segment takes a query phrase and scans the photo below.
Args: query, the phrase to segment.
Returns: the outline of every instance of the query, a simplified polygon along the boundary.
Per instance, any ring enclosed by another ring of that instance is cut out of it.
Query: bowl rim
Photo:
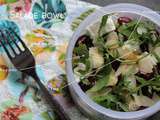
[[[128,3],[120,3],[116,4],[112,4],[97,10],[92,14],[87,17],[80,25],[74,33],[69,42],[68,49],[67,47],[66,62],[66,70],[68,82],[70,88],[75,90],[74,92],[78,95],[80,100],[82,101],[88,106],[99,113],[107,116],[111,118],[118,119],[128,120],[129,119],[140,119],[148,117],[154,114],[160,110],[160,101],[155,104],[152,106],[143,110],[136,111],[130,112],[122,112],[109,109],[106,108],[100,105],[99,105],[92,100],[85,94],[76,81],[74,75],[72,68],[72,55],[75,44],[79,36],[82,32],[81,31],[85,30],[86,26],[86,24],[89,25],[90,21],[94,22],[93,18],[97,18],[95,20],[106,14],[116,13],[123,12],[131,13],[139,15],[144,17],[147,18],[153,22],[157,24],[157,26],[160,26],[160,15],[154,11],[150,9],[140,5]]]

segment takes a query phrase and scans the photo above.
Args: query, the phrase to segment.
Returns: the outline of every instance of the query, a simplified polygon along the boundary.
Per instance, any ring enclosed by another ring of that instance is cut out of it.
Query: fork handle
[[[59,98],[57,97],[59,96],[55,96],[51,95],[47,88],[44,86],[40,79],[35,72],[33,75],[32,73],[32,76],[35,80],[36,82],[39,86],[44,96],[46,101],[51,107],[52,108],[53,108],[60,118],[62,120],[71,120],[67,113],[66,109],[64,108],[60,102]]]

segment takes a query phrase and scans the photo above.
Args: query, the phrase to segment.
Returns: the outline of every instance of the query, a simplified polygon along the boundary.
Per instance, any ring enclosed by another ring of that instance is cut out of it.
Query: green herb
[[[104,28],[105,26],[106,28],[106,24],[108,19],[108,15],[104,15],[102,18],[102,19],[99,29],[98,34],[99,38],[101,36],[101,32]]]
[[[90,71],[91,65],[89,59],[85,59],[84,62],[84,63],[86,67],[86,69],[84,71],[80,70],[79,69],[79,74],[80,72],[82,76],[86,74]]]
[[[79,46],[74,49],[74,53],[79,56],[83,58],[88,58],[89,56],[89,52],[86,45],[84,44],[80,44]]]
[[[118,32],[121,33],[123,35],[127,36],[128,37],[132,34],[130,33],[134,34],[132,32],[134,31],[136,24],[137,26],[137,21],[132,21],[132,22],[125,24],[124,24],[120,26],[119,25]]]
[[[94,43],[94,45],[98,48],[99,52],[104,53],[105,49],[105,43],[104,45],[105,41],[103,37],[98,37]]]
[[[151,31],[154,30],[155,30],[156,26],[153,22],[149,21],[143,21],[142,24],[142,26],[146,27],[147,29]]]
[[[154,88],[152,89],[158,92],[160,92],[160,87],[155,86],[151,87]]]
[[[119,44],[121,47],[124,45],[124,39],[125,39],[123,35],[119,33],[118,32]]]
[[[109,75],[108,75],[103,78],[98,80],[96,83],[89,91],[94,92],[98,91],[105,87],[107,84],[109,80]]]
[[[141,85],[137,87],[135,91],[139,91],[140,89],[146,86],[156,87],[154,86],[159,87],[160,87],[160,75],[157,76],[149,80],[145,80],[144,78],[136,76],[137,81],[141,83]]]
[[[90,81],[86,78],[83,78],[82,76],[81,82],[86,85],[90,85]]]
[[[128,106],[123,103],[119,102],[119,100],[117,96],[112,94],[109,94],[103,97],[100,97],[96,99],[95,100],[95,101],[98,100],[97,102],[103,106],[104,106],[111,109],[118,109],[122,111],[127,111],[125,112],[129,111],[128,107],[126,107]]]
[[[158,61],[159,63],[160,61],[160,56],[154,52],[152,54],[155,56]]]
[[[129,112],[129,108],[128,108],[127,104],[123,104],[119,102],[117,104],[121,107],[123,111],[128,112]]]
[[[93,100],[98,102],[99,101],[100,102],[106,100],[106,96],[105,98],[106,95],[107,97],[108,93],[109,95],[112,90],[111,88],[106,88],[106,87],[96,92],[88,91],[87,92],[88,95],[93,99],[95,99]]]

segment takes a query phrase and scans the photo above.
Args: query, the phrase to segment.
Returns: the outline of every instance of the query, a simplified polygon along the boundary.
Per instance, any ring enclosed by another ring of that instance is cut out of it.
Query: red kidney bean
[[[132,21],[132,19],[128,17],[119,17],[118,20],[119,25],[120,24],[124,23],[128,23]]]
[[[89,36],[83,35],[79,37],[77,41],[78,44],[84,44],[88,38],[88,37]]]
[[[83,35],[79,37],[77,41],[76,46],[79,46],[81,44],[85,44],[87,47],[88,48],[93,46],[92,40],[89,36],[85,35]]]

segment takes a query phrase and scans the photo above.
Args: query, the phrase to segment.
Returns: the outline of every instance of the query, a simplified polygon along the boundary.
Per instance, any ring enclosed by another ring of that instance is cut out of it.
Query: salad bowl
[[[142,110],[134,111],[122,112],[124,111],[119,111],[108,109],[100,105],[99,105],[95,102],[82,90],[77,81],[77,79],[74,74],[73,65],[72,63],[73,51],[78,39],[81,35],[83,35],[86,30],[86,27],[92,23],[96,22],[98,19],[107,14],[116,14],[120,17],[126,16],[132,19],[144,20],[148,20],[156,24],[157,28],[160,26],[160,15],[152,10],[148,8],[139,5],[123,3],[119,3],[121,4],[116,4],[110,5],[98,10],[89,16],[82,22],[73,35],[69,43],[66,59],[67,59],[66,64],[66,68],[67,76],[70,92],[75,102],[79,107],[82,112],[93,119],[98,120],[143,120],[153,115],[159,111],[160,109],[160,102],[158,102],[150,107],[146,108]]]

